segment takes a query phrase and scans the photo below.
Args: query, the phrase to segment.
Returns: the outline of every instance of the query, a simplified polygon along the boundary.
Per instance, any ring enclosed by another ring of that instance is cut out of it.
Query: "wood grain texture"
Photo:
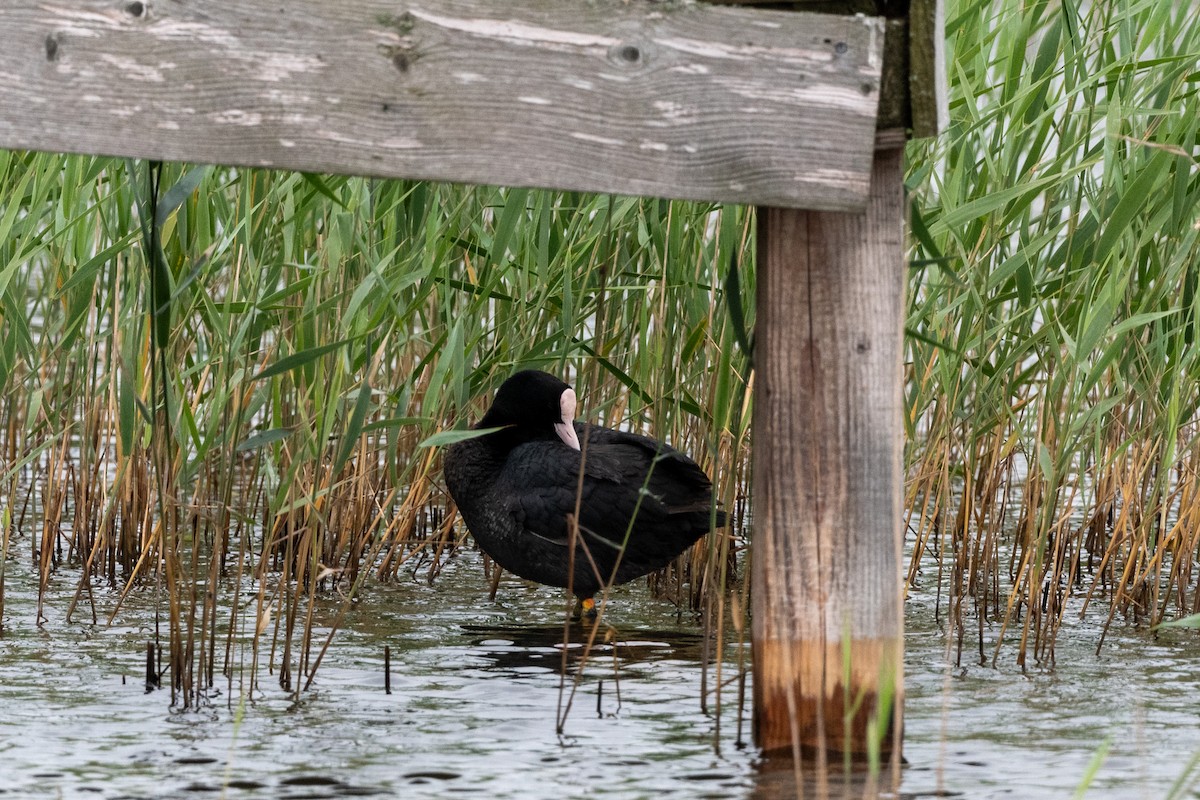
[[[909,21],[909,87],[913,135],[917,137],[933,137],[949,126],[947,67],[945,55],[945,27],[944,0],[912,0]]]
[[[286,4],[229,0],[6,0],[0,9],[0,147],[73,152],[479,183],[547,187],[828,209],[861,209],[867,195],[884,38],[880,20],[634,0],[290,0]]]
[[[878,152],[867,212],[854,215],[760,208],[753,486],[756,521],[752,561],[756,739],[765,750],[842,751],[864,754],[867,722],[892,684],[902,693],[902,446],[901,382],[904,263],[901,149]],[[857,714],[846,714],[846,699],[862,703]],[[842,663],[842,646],[850,647],[850,669]]]
[[[910,45],[907,19],[886,19],[885,26],[884,68],[881,78],[881,92],[877,123],[877,130],[899,129],[908,130],[912,124],[912,107],[910,90],[909,51]]]

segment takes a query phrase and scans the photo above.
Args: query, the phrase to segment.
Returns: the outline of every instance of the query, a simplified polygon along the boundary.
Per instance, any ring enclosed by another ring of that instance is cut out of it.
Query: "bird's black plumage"
[[[571,387],[548,373],[530,370],[516,373],[500,387],[488,412],[475,427],[501,430],[449,446],[444,458],[444,472],[448,490],[479,546],[504,568],[520,576],[551,586],[570,587],[579,598],[589,598],[607,583],[620,584],[663,567],[712,528],[725,524],[723,511],[713,515],[711,482],[689,457],[651,438],[572,421],[575,403]],[[571,529],[569,519],[576,513],[577,493],[579,528],[573,575],[569,574]]]

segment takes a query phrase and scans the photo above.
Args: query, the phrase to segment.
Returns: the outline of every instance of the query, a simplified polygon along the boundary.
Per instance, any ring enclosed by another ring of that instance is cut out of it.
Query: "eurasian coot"
[[[712,528],[726,524],[724,512],[712,512],[712,484],[699,466],[681,452],[647,437],[573,421],[577,398],[569,385],[549,374],[529,369],[516,373],[501,385],[488,412],[475,427],[500,429],[450,446],[444,456],[444,473],[448,490],[479,546],[500,566],[520,576],[547,585],[570,588],[582,602],[585,613],[594,609],[593,595],[605,585],[623,583],[663,567]],[[570,555],[571,520],[579,503],[575,556]],[[578,477],[582,460],[584,476],[581,485]]]

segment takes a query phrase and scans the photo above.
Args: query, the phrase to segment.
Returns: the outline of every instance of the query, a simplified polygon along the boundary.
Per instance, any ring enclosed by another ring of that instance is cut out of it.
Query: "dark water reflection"
[[[559,593],[514,582],[502,583],[499,604],[489,604],[477,559],[469,553],[456,560],[431,588],[420,581],[370,586],[345,618],[309,695],[297,705],[266,674],[251,698],[238,677],[219,681],[209,704],[198,711],[172,711],[165,692],[143,693],[144,643],[153,636],[154,612],[134,598],[112,628],[62,620],[74,579],[64,576],[47,602],[48,623],[37,628],[33,579],[16,559],[8,563],[5,634],[0,640],[0,797],[406,797],[569,798],[580,797],[783,798],[798,793],[789,769],[760,770],[753,750],[737,746],[736,682],[723,690],[721,725],[698,707],[704,639],[695,623],[636,587],[617,593],[598,645],[592,651],[561,736],[554,728],[560,702],[564,604]],[[1056,798],[1073,796],[1106,739],[1109,750],[1084,798],[1164,798],[1200,746],[1200,645],[1189,631],[1160,636],[1115,627],[1100,658],[1093,655],[1099,627],[1070,618],[1060,640],[1058,669],[1023,674],[1003,658],[999,667],[947,668],[945,637],[918,596],[908,612],[906,752],[902,797]],[[391,695],[384,693],[383,646],[391,648]],[[834,779],[833,796],[863,796],[863,786],[843,787]],[[736,651],[726,648],[723,679],[734,677]],[[116,594],[97,589],[100,611],[115,605]],[[566,651],[572,675],[582,650],[577,642]],[[804,797],[816,797],[817,784],[805,784]],[[1193,788],[1178,797],[1200,797]]]

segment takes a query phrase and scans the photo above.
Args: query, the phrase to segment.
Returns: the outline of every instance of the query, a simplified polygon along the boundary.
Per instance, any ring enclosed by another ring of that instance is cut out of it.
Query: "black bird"
[[[595,613],[593,595],[606,585],[624,583],[663,567],[711,529],[725,524],[725,513],[712,510],[712,484],[700,467],[685,455],[650,438],[575,421],[576,395],[569,385],[547,373],[528,369],[514,374],[501,385],[489,410],[474,428],[499,430],[449,446],[443,460],[447,488],[479,546],[499,565],[517,575],[547,585],[571,588],[587,614]],[[570,553],[571,517],[576,514],[578,493],[578,529],[574,556]]]

